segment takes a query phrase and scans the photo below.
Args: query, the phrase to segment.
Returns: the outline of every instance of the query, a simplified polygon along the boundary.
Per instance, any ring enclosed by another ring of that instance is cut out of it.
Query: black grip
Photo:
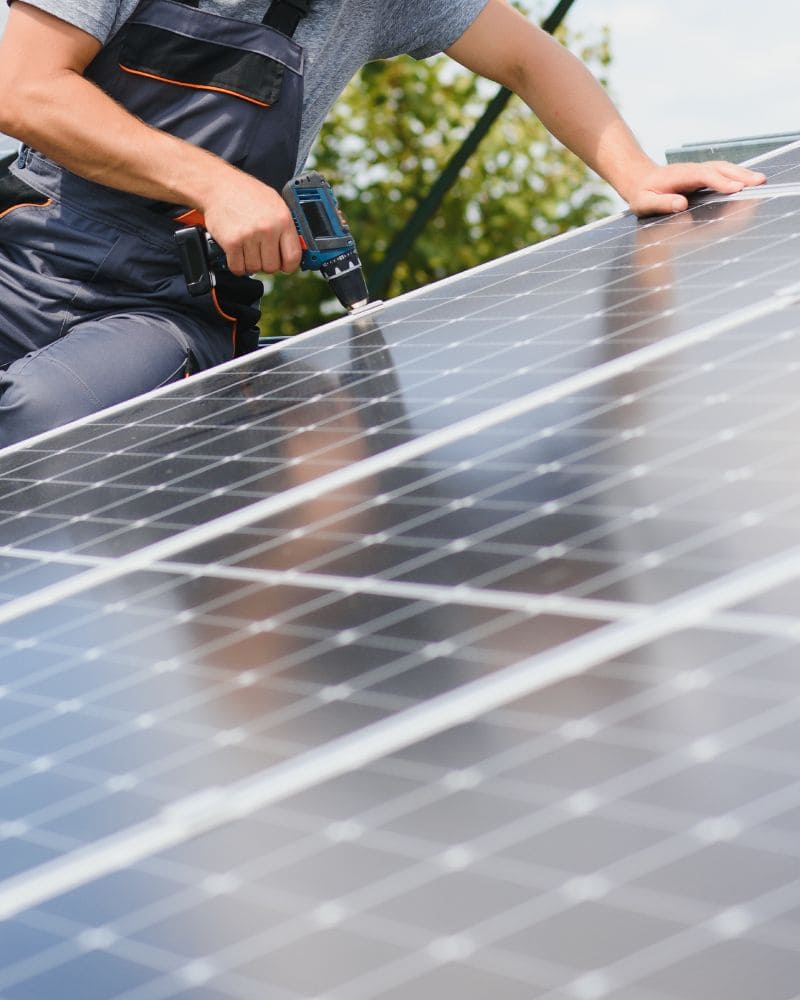
[[[214,283],[210,266],[209,249],[205,232],[200,226],[178,229],[174,235],[182,268],[189,293],[194,296],[204,295],[211,291]]]

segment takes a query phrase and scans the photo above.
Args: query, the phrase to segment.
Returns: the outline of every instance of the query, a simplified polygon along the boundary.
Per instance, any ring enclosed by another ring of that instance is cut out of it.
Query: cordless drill
[[[356,244],[331,187],[322,175],[316,172],[309,172],[293,179],[284,186],[282,194],[292,214],[303,251],[301,262],[301,270],[318,270],[328,282],[340,302],[351,313],[367,305],[369,297]]]
[[[363,308],[369,303],[369,296],[354,238],[340,210],[331,186],[319,173],[309,172],[293,179],[285,185],[282,194],[291,212],[302,248],[301,269],[320,271],[344,308],[351,313]],[[211,261],[220,256],[220,248],[200,225],[176,230],[175,237],[188,289],[192,295],[204,295],[213,288],[216,281]]]

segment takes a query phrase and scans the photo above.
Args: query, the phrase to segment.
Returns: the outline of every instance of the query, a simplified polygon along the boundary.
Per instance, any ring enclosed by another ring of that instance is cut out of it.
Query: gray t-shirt
[[[354,75],[367,62],[406,53],[423,59],[447,48],[461,36],[485,6],[487,0],[329,0],[312,0],[311,12],[300,24],[294,37],[306,50],[305,90],[298,170],[303,166],[311,146],[331,106]],[[80,28],[104,43],[115,33],[136,8],[138,0],[25,0],[30,4]],[[200,8],[242,20],[260,22],[269,4],[268,0],[200,0]]]

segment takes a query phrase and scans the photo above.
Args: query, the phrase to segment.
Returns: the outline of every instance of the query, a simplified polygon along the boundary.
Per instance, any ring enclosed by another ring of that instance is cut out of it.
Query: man
[[[300,245],[279,189],[300,166],[333,101],[364,62],[405,52],[421,58],[443,50],[459,63],[512,89],[535,110],[548,129],[612,184],[638,215],[678,212],[688,205],[684,194],[705,186],[729,194],[765,178],[727,163],[658,167],[644,154],[600,87],[581,63],[502,0],[272,0],[155,0],[9,0],[11,7],[0,51],[0,128],[25,143],[11,174],[0,180],[0,366],[0,445],[8,444],[138,394],[252,348],[258,288],[247,274],[296,270],[300,260]],[[176,227],[201,218],[227,257],[228,277],[212,295],[194,301],[186,292],[171,237]]]

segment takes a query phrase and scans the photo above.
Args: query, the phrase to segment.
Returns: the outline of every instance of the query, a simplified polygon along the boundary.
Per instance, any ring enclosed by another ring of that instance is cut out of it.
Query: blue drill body
[[[318,172],[309,172],[293,179],[284,186],[282,194],[292,214],[303,249],[301,270],[319,270],[326,279],[341,303],[349,312],[367,305],[369,296],[355,242],[330,185]]]
[[[292,180],[283,188],[283,196],[292,214],[303,248],[301,270],[320,270],[324,265],[342,255],[356,250],[355,242],[339,211],[337,200],[330,185],[318,173],[308,173]]]

